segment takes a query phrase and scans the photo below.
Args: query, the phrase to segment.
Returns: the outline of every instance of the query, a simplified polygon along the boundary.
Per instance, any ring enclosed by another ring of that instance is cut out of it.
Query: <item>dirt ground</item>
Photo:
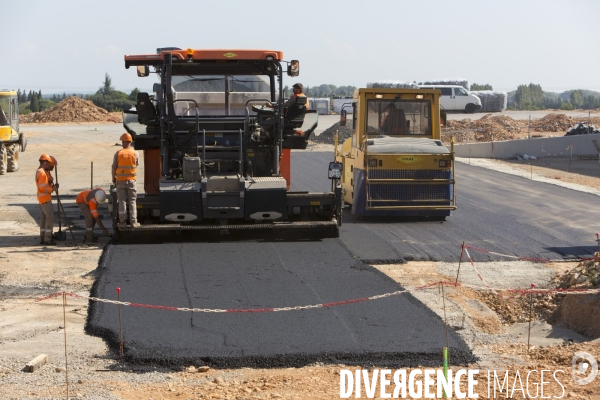
[[[94,280],[99,258],[108,238],[101,238],[97,246],[81,245],[84,225],[74,201],[75,194],[91,186],[91,161],[94,169],[93,185],[107,188],[110,183],[110,166],[122,128],[119,124],[98,122],[77,124],[34,124],[21,126],[30,138],[27,151],[21,155],[21,170],[0,177],[0,200],[3,205],[0,211],[0,398],[15,399],[66,398],[67,385],[71,397],[90,399],[249,399],[259,398],[310,399],[340,399],[340,369],[354,370],[370,366],[312,365],[301,368],[214,370],[199,372],[200,364],[177,370],[120,363],[118,355],[108,349],[103,341],[85,334],[83,328],[87,314],[87,301],[69,296],[63,309],[62,298],[35,300],[62,291],[87,295]],[[523,319],[523,309],[529,303],[501,304],[479,291],[465,288],[448,288],[442,298],[438,287],[414,292],[415,296],[448,322],[471,347],[481,361],[471,366],[452,366],[453,371],[463,367],[480,369],[478,392],[482,398],[487,398],[487,370],[495,370],[502,376],[507,369],[513,377],[518,370],[523,381],[530,370],[563,370],[558,376],[565,389],[552,380],[543,396],[600,399],[600,377],[587,386],[575,385],[571,378],[571,360],[575,351],[587,351],[600,360],[600,343],[563,328],[547,325],[545,311],[557,307],[558,300],[541,298],[532,333],[531,348],[527,349],[527,319]],[[39,246],[38,209],[32,177],[42,151],[57,157],[61,196],[77,242],[73,245],[70,233],[66,242],[57,247]],[[533,173],[600,189],[600,171],[597,160],[549,160],[536,160]],[[414,288],[442,280],[453,280],[457,266],[446,263],[411,263],[376,267],[407,288]],[[575,267],[576,263],[539,264],[507,262],[486,267],[500,271],[493,276],[508,287],[516,283],[500,272],[509,269],[516,271],[510,278],[534,275],[549,286],[556,274]],[[23,372],[25,364],[40,354],[49,354],[49,362],[36,372]],[[505,161],[497,163],[526,170],[531,168],[530,162]],[[311,143],[310,150],[331,151],[331,145]],[[477,276],[465,271],[461,282],[474,283]],[[101,211],[108,226],[107,211],[105,206]],[[529,397],[517,391],[514,398]]]

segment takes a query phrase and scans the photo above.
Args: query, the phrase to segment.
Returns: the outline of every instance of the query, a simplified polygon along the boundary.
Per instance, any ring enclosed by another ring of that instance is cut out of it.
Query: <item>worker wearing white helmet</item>
[[[106,236],[111,236],[104,226],[101,220],[97,209],[99,204],[105,202],[106,198],[106,194],[104,190],[100,188],[94,188],[96,189],[87,190],[80,192],[76,198],[76,202],[84,216],[86,226],[86,230],[84,242],[87,243],[96,243],[98,238],[93,236],[93,229],[96,222]]]
[[[115,185],[117,193],[118,211],[118,227],[125,227],[127,224],[127,209],[129,212],[129,218],[131,225],[135,227],[140,225],[137,221],[137,215],[136,202],[137,198],[136,181],[136,170],[139,163],[139,154],[132,146],[132,136],[128,133],[124,133],[120,138],[123,148],[115,153],[112,166],[112,180]]]
[[[40,244],[51,245],[57,245],[53,238],[53,230],[54,220],[52,200],[52,192],[60,188],[58,183],[54,184],[51,172],[57,164],[57,160],[53,157],[47,154],[42,154],[39,159],[40,165],[36,172],[35,179],[37,187],[37,197],[40,207]]]

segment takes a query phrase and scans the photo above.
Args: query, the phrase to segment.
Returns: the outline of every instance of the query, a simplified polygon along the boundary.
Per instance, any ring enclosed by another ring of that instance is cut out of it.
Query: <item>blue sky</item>
[[[128,92],[137,87],[143,90],[151,88],[154,78],[138,78],[134,69],[124,69],[123,55],[154,53],[157,47],[173,46],[183,48],[248,48],[283,50],[286,59],[299,59],[301,64],[299,81],[309,86],[324,84],[364,86],[368,81],[385,80],[414,81],[437,79],[467,79],[472,83],[489,83],[497,90],[513,91],[520,84],[537,83],[546,91],[561,91],[580,88],[600,91],[600,26],[597,22],[600,11],[600,0],[548,1],[376,1],[227,1],[174,0],[114,1],[47,1],[3,1],[3,26],[16,28],[9,33],[6,29],[1,44],[0,88],[40,90],[44,93],[93,91],[101,86],[108,72],[116,89]]]

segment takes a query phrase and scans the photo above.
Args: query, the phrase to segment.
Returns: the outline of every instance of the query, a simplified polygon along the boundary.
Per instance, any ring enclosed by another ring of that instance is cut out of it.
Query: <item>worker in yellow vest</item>
[[[93,235],[93,229],[96,222],[106,236],[110,236],[108,230],[104,227],[97,209],[98,205],[106,201],[106,194],[103,189],[99,188],[94,189],[81,191],[76,198],[76,204],[78,205],[84,216],[86,227],[86,232],[84,242],[87,243],[96,243],[98,238]]]
[[[112,166],[112,180],[115,185],[117,193],[118,211],[118,227],[125,227],[127,224],[127,209],[129,212],[130,224],[135,227],[139,226],[137,219],[136,201],[137,197],[136,184],[136,170],[139,163],[139,154],[132,146],[132,136],[128,133],[124,133],[120,138],[123,148],[115,153]]]
[[[40,164],[36,172],[35,179],[37,187],[37,198],[39,203],[41,216],[40,223],[40,244],[47,245],[56,245],[53,235],[53,230],[54,220],[52,200],[52,192],[57,191],[59,187],[58,183],[54,184],[51,172],[58,163],[55,158],[46,154],[42,154],[39,159]]]

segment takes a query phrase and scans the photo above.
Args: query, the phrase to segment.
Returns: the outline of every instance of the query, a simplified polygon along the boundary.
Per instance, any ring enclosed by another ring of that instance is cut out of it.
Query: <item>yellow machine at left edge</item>
[[[19,129],[19,112],[17,92],[0,88],[0,175],[10,172],[16,172],[19,168],[19,157],[21,152],[25,151],[27,143],[25,136]]]

